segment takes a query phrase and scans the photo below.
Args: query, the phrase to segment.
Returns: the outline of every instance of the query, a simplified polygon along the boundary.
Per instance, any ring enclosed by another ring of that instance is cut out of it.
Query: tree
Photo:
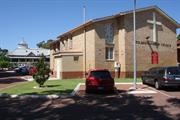
[[[50,49],[50,43],[54,40],[50,39],[48,40],[46,41],[48,42],[42,41],[36,44],[38,48]]]
[[[5,49],[0,48],[0,56],[4,56],[7,55],[8,51],[9,50]]]
[[[6,68],[10,67],[9,57],[8,59],[7,55],[8,51],[7,49],[1,49],[0,47],[0,68]]]
[[[180,40],[180,33],[177,37],[177,40]]]
[[[45,57],[43,54],[41,58],[35,66],[35,68],[33,68],[31,72],[34,79],[39,85],[39,87],[42,87],[44,84],[48,79],[50,75],[49,76],[50,70],[49,66],[45,63]]]
[[[3,60],[1,61],[0,62],[0,68],[6,68],[10,67],[10,62],[8,61]]]

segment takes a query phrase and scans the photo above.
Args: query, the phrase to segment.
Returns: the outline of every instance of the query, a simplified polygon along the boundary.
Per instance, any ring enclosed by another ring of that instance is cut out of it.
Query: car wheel
[[[90,93],[90,90],[86,89],[85,91],[86,93]]]
[[[142,84],[146,84],[144,78],[142,76],[141,80],[142,78]]]
[[[155,88],[157,89],[161,89],[161,86],[159,82],[157,81],[155,81]]]
[[[145,84],[146,84],[145,80],[142,80],[142,83]]]

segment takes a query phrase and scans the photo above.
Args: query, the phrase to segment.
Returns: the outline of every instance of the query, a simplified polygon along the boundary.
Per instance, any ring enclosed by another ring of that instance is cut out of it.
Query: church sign
[[[150,41],[136,41],[136,44],[145,45],[152,45],[165,47],[169,47],[170,49],[171,45],[172,44],[162,43]]]

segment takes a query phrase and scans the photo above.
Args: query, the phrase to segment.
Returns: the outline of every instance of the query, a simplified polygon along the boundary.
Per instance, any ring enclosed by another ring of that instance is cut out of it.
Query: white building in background
[[[8,57],[10,58],[10,62],[12,63],[14,67],[17,66],[22,66],[31,65],[35,63],[41,58],[42,54],[46,57],[46,61],[49,65],[50,50],[49,49],[37,48],[36,49],[28,48],[28,45],[24,40],[20,42],[15,50],[8,53]]]

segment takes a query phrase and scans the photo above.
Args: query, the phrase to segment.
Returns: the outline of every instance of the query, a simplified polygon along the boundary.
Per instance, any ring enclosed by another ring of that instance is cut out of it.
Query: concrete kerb
[[[21,95],[11,94],[13,95],[5,94],[0,94],[0,98],[18,98],[22,99],[27,98],[42,98],[51,99],[64,98],[68,98],[73,96],[70,95],[60,95],[56,94],[48,95]]]
[[[71,93],[67,95],[54,94],[50,95],[23,95],[11,94],[13,95],[6,94],[2,93],[4,94],[0,94],[0,98],[21,98],[19,99],[28,98],[43,98],[52,99],[63,98],[67,98],[75,96],[79,89],[80,85],[83,85],[83,83],[79,83],[72,92],[73,93]]]
[[[151,94],[158,93],[156,91],[143,89],[137,89],[133,91],[128,91],[123,94]],[[79,89],[81,85],[85,85],[85,83],[79,83],[71,94],[74,96],[75,96]],[[128,84],[129,85],[133,83],[115,83],[115,85],[121,85],[119,84],[123,85]],[[116,88],[115,91],[119,96],[119,93]],[[142,85],[142,83],[141,82],[139,82],[135,84],[139,84]]]
[[[27,98],[41,98],[52,99],[63,98],[67,98],[75,96],[76,92],[78,91],[81,84],[79,83],[73,91],[73,92],[67,95],[54,94],[50,95],[25,95],[11,94],[13,95],[7,94],[2,93],[4,94],[0,94],[0,98],[18,98],[22,99]]]

